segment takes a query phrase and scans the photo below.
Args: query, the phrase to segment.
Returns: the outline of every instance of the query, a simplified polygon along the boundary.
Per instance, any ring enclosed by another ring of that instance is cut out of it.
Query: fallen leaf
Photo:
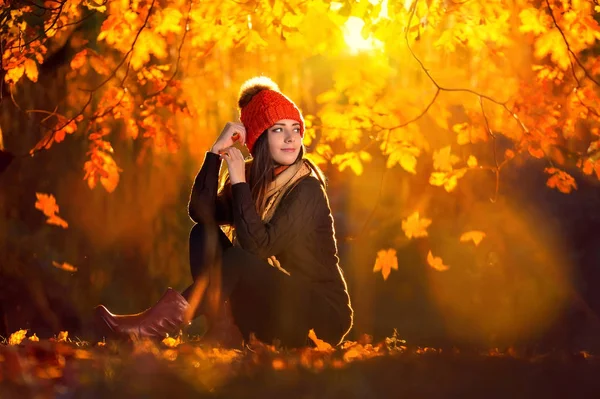
[[[57,225],[64,228],[68,228],[68,223],[63,219],[56,214],[59,212],[59,208],[53,195],[52,194],[36,193],[37,201],[36,199],[35,208],[42,211],[44,215],[48,218],[46,222],[49,224]]]
[[[308,336],[313,342],[316,346],[316,350],[319,351],[324,351],[328,352],[334,350],[332,346],[328,343],[318,338],[317,337],[315,332],[314,329],[310,329],[308,335]]]
[[[177,338],[169,337],[168,336],[162,340],[162,343],[166,346],[170,348],[175,348],[178,346],[182,343],[179,335]]]
[[[406,219],[402,221],[402,229],[405,233],[408,238],[413,238],[426,237],[428,234],[426,228],[432,223],[431,219],[424,218],[420,218],[419,212],[417,211],[412,214]]]
[[[427,261],[429,265],[430,266],[434,269],[440,271],[445,271],[449,269],[449,266],[443,264],[441,257],[434,257],[431,251],[431,249],[428,253],[427,257]]]
[[[27,330],[18,330],[10,335],[8,340],[8,344],[11,345],[19,345],[25,339],[27,332]]]
[[[486,235],[484,232],[478,231],[470,231],[462,234],[460,238],[461,243],[462,242],[473,241],[473,242],[477,247],[479,244],[483,239]]]
[[[62,264],[55,261],[53,261],[52,264],[57,268],[70,272],[76,272],[78,269],[72,265],[66,262],[63,262]]]
[[[68,335],[68,331],[60,331],[57,338],[57,342],[67,342]]]
[[[373,272],[381,271],[384,280],[388,280],[387,279],[391,272],[391,269],[398,270],[398,264],[397,257],[395,249],[390,249],[386,250],[382,250],[378,251],[377,256],[373,270]]]
[[[39,342],[39,339],[35,333],[32,336],[28,337],[28,340],[34,342]]]

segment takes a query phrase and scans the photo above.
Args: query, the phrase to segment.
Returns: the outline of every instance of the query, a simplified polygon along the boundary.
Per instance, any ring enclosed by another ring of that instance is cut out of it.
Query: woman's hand
[[[220,151],[221,159],[225,160],[227,164],[229,173],[230,181],[232,185],[246,181],[245,176],[245,163],[244,158],[241,152],[238,148],[234,147],[229,147]]]
[[[211,148],[211,152],[218,154],[227,148],[233,146],[234,141],[239,141],[243,144],[245,144],[246,134],[246,130],[243,124],[235,122],[228,122],[223,129],[221,133]]]

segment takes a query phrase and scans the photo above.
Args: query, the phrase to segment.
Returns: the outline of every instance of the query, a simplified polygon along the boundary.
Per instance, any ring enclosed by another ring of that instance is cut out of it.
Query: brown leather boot
[[[185,320],[185,315],[189,305],[183,296],[175,290],[168,288],[166,292],[154,306],[138,314],[126,315],[116,315],[109,312],[107,308],[102,305],[96,306],[95,311],[96,321],[100,327],[108,333],[107,335],[119,338],[129,338],[133,340],[138,340],[142,338],[160,339],[165,338],[167,334],[170,336],[176,335],[183,326],[190,322]]]
[[[218,346],[224,348],[237,349],[242,348],[244,339],[242,334],[236,324],[231,312],[231,308],[229,302],[226,301],[222,306],[219,313],[211,316],[207,318],[208,328],[204,335],[200,339],[200,344],[208,346]]]

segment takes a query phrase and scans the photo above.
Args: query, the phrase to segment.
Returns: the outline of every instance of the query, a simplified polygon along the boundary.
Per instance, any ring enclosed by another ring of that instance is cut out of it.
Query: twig
[[[575,61],[583,71],[586,77],[600,87],[600,83],[593,77],[573,51],[567,40],[565,33],[559,25],[554,14],[553,8],[551,6],[549,0],[545,0],[548,10],[555,26],[561,35],[566,46],[568,51]],[[570,59],[571,66],[573,70],[573,74],[575,75],[574,67]],[[576,76],[575,78],[579,86],[579,81]]]
[[[180,62],[181,58],[181,53],[189,28],[190,18],[193,4],[193,0],[189,0],[189,6],[187,11],[187,15],[185,23],[184,30],[180,44],[178,48],[178,54],[174,71],[170,78],[166,80],[164,86],[160,89],[154,93],[150,94],[149,97],[153,97],[159,94],[164,91],[175,77],[178,72]]]

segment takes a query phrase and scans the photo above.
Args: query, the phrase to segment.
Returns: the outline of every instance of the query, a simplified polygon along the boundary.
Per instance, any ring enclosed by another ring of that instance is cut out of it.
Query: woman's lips
[[[282,149],[282,151],[291,153],[295,152],[295,149]]]

